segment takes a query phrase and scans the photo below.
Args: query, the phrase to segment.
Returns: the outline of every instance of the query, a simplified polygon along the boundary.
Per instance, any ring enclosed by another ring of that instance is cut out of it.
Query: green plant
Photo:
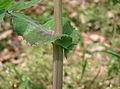
[[[64,54],[66,58],[68,53],[79,41],[79,36],[72,26],[71,27],[70,21],[66,18],[62,18],[62,0],[54,0],[54,7],[55,5],[54,12],[54,19],[52,19],[44,24],[43,25],[39,24],[28,16],[15,12],[19,10],[25,9],[32,6],[34,4],[40,3],[38,2],[41,0],[33,0],[25,2],[17,3],[19,4],[14,4],[14,1],[12,0],[1,0],[0,3],[0,22],[1,24],[3,20],[3,16],[4,18],[5,14],[9,14],[10,15],[12,19],[12,23],[14,31],[14,33],[15,31],[18,35],[23,36],[24,39],[32,45],[36,45],[45,44],[51,42],[53,45],[53,57],[54,61],[53,66],[54,66],[53,83],[53,89],[62,89],[62,76],[63,58],[63,51],[64,49]],[[27,82],[26,80],[25,82]]]

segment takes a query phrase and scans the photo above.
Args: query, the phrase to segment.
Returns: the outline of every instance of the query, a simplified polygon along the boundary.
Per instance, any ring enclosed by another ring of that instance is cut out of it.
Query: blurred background
[[[120,89],[120,0],[63,0],[63,17],[67,17],[71,20],[71,24],[73,25],[80,35],[80,41],[78,45],[68,54],[68,59],[64,58],[64,69],[63,76],[64,74],[63,85],[63,89]],[[52,46],[51,44],[36,46],[32,46],[28,44],[25,40],[13,33],[12,25],[10,24],[11,20],[7,18],[7,14],[0,28],[0,89],[52,89]],[[39,4],[35,5],[30,8],[20,11],[20,13],[24,13],[30,16],[41,24],[43,24],[50,19],[53,15],[53,0],[42,0]],[[29,1],[27,0],[16,0],[16,3],[24,1]]]

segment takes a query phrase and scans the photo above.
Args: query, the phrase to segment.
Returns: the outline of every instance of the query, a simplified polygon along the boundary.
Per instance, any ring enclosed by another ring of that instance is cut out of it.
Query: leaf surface
[[[29,17],[22,14],[15,14],[14,13],[15,17],[13,17],[13,21],[12,21],[14,29],[14,33],[15,32],[19,35],[23,36],[24,39],[31,44],[36,44],[34,45],[42,44],[46,44],[46,43],[55,41],[55,40],[60,38],[62,36],[53,35],[53,31],[48,29],[47,29],[41,25],[35,22]]]
[[[0,25],[2,23],[4,15],[5,15],[5,11],[0,11]]]
[[[13,0],[0,0],[0,11],[6,9],[12,5],[13,5]]]
[[[34,5],[35,4],[39,3],[40,0],[32,0],[30,1],[22,2],[14,5],[9,8],[10,12],[12,10],[13,11],[25,9],[30,7]]]

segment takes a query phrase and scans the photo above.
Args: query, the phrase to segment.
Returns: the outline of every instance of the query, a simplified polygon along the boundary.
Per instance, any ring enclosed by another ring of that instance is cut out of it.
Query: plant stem
[[[63,49],[59,46],[55,44],[53,44],[53,52],[54,50],[53,55],[53,89],[62,89],[62,81],[63,67]]]
[[[62,82],[63,68],[63,48],[62,47],[58,45],[54,42],[53,45],[53,89],[62,89]],[[54,0],[54,34],[58,34],[56,35],[62,34],[62,0]]]

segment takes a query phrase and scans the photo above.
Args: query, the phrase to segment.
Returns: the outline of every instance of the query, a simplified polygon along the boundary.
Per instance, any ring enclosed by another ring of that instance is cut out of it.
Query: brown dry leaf
[[[69,18],[74,18],[79,14],[77,12],[72,12],[69,16],[71,17]]]
[[[106,14],[106,16],[110,19],[114,18],[114,15],[112,11],[108,11]]]
[[[79,19],[80,19],[82,24],[85,24],[86,22],[86,18],[84,14],[80,14]]]
[[[0,33],[0,40],[5,39],[6,38],[12,34],[12,30],[10,30]]]
[[[90,40],[92,40],[94,42],[104,42],[105,41],[105,37],[101,36],[103,35],[96,34],[92,34],[89,36]]]
[[[80,0],[70,0],[67,2],[71,5],[69,6],[75,7],[80,4]]]
[[[1,54],[0,55],[0,61],[5,61],[11,58],[12,58],[12,57],[14,53],[13,52],[9,52],[9,50],[5,48]]]

